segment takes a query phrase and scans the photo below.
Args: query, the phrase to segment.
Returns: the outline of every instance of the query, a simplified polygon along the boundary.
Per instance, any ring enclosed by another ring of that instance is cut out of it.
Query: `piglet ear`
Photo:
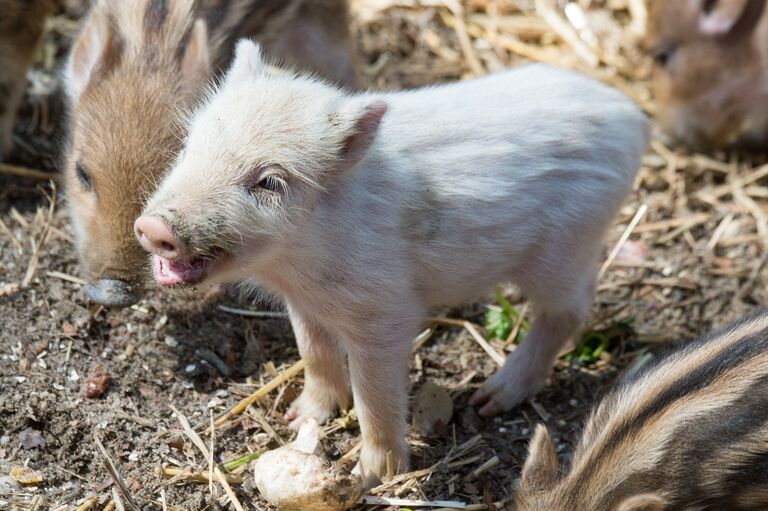
[[[225,83],[235,83],[261,76],[267,72],[267,65],[263,58],[260,46],[256,43],[248,39],[241,39],[236,46],[234,59],[225,78]]]
[[[521,488],[527,491],[539,492],[545,491],[553,486],[557,478],[557,458],[554,445],[545,426],[540,423],[536,429],[534,435],[529,444],[529,454],[523,466],[521,480]]]
[[[84,23],[83,28],[70,53],[66,63],[64,72],[65,82],[65,90],[72,101],[78,100],[89,84],[105,74],[117,64],[121,54],[121,46],[107,15],[101,7],[102,4],[97,4]]]
[[[699,30],[706,35],[720,37],[729,35],[738,36],[751,32],[756,26],[766,0],[692,0],[699,18]]]
[[[353,111],[341,115],[350,117],[352,127],[343,142],[340,157],[343,167],[350,168],[356,165],[366,154],[375,138],[377,132],[382,119],[388,108],[387,104],[381,100],[377,100]]]
[[[621,502],[615,511],[664,511],[665,507],[665,502],[661,497],[655,494],[641,494],[629,498]]]
[[[210,52],[208,41],[207,24],[201,19],[197,19],[193,25],[188,43],[183,55],[180,66],[181,71],[185,79],[185,84],[195,92],[205,84],[212,71]]]

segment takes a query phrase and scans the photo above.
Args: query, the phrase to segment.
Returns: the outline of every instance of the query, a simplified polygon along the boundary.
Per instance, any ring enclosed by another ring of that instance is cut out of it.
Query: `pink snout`
[[[145,215],[138,218],[134,224],[134,229],[135,235],[142,247],[146,250],[151,253],[170,260],[176,259],[184,253],[185,247],[184,243],[172,231],[165,221],[158,217]]]

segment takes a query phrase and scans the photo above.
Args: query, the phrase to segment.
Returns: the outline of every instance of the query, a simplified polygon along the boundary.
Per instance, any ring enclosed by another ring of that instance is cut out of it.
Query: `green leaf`
[[[496,296],[500,309],[489,309],[485,314],[485,328],[489,339],[495,339],[506,340],[512,332],[518,321],[520,321],[520,328],[514,341],[516,344],[520,342],[527,331],[529,327],[528,322],[521,318],[518,312],[501,293],[497,291]]]
[[[564,358],[569,361],[577,358],[581,363],[592,363],[598,360],[602,354],[622,341],[635,336],[634,325],[634,318],[630,317],[624,320],[614,321],[610,326],[603,330],[599,331],[591,330],[584,333],[580,342],[576,348]]]
[[[262,453],[250,453],[227,461],[220,464],[219,467],[223,472],[231,472],[244,464],[246,464],[260,457]]]

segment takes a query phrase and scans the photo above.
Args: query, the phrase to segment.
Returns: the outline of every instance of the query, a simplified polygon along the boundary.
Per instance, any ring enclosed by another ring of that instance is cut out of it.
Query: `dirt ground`
[[[131,510],[126,493],[140,509],[184,510],[233,509],[222,488],[157,476],[162,466],[206,470],[207,462],[182,430],[171,406],[177,408],[198,430],[299,359],[290,328],[284,317],[249,317],[241,310],[270,311],[269,305],[232,299],[210,303],[188,303],[152,291],[133,309],[107,310],[89,303],[83,294],[64,197],[48,179],[15,176],[0,171],[0,509],[39,510],[105,509],[114,498],[116,477],[126,486],[117,499]],[[544,421],[558,443],[558,453],[566,462],[584,416],[607,387],[628,371],[643,365],[675,341],[683,341],[754,310],[766,301],[768,209],[764,154],[687,154],[668,148],[656,136],[631,194],[605,243],[606,258],[625,232],[629,234],[601,278],[586,338],[608,346],[601,354],[588,349],[560,359],[548,386],[536,399],[494,420],[481,419],[467,403],[469,395],[497,366],[464,328],[439,326],[415,352],[411,374],[413,392],[429,380],[449,390],[454,402],[453,420],[426,437],[413,428],[409,436],[414,471],[448,461],[429,473],[415,473],[377,491],[375,495],[405,499],[443,500],[475,505],[470,509],[507,509],[533,427]],[[652,114],[655,105],[648,91],[649,64],[638,50],[634,23],[640,15],[630,0],[578,0],[588,22],[587,55],[580,53],[538,15],[533,0],[355,0],[355,22],[369,86],[382,89],[395,89],[469,77],[534,60],[578,69],[621,88]],[[48,33],[30,81],[10,163],[55,174],[61,137],[62,114],[56,69],[78,27],[77,14],[63,12],[50,21]],[[275,447],[293,437],[281,415],[303,384],[298,375],[215,432],[216,463]],[[324,446],[331,457],[343,456],[356,445],[359,433],[353,418],[327,425]],[[488,308],[499,305],[491,293],[461,310],[436,311],[437,316],[469,320],[482,328]],[[251,475],[241,467],[244,482],[232,487],[244,509],[269,509],[253,486]],[[20,487],[9,474],[20,466],[35,470],[40,482]],[[531,314],[514,289],[504,287],[503,294],[523,319]],[[544,0],[541,5],[562,17],[562,5]],[[513,350],[513,344],[492,340],[495,350]],[[88,381],[98,397],[86,398],[83,389]],[[111,382],[105,389],[95,370],[107,374]],[[110,475],[108,459],[119,476]]]

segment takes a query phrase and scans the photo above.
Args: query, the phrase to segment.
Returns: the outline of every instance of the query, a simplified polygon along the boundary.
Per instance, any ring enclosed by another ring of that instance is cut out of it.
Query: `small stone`
[[[103,395],[109,387],[111,380],[110,375],[105,371],[101,365],[95,364],[91,369],[86,379],[83,384],[81,391],[82,395],[87,398],[97,398]]]
[[[174,337],[170,335],[166,335],[164,339],[165,344],[169,347],[173,348],[178,347],[179,343]]]
[[[37,448],[45,449],[47,443],[39,430],[31,428],[26,428],[19,433],[19,440],[23,449],[27,450]]]
[[[222,398],[215,397],[211,399],[210,399],[207,404],[207,408],[210,409],[216,408],[222,406],[223,402]]]

